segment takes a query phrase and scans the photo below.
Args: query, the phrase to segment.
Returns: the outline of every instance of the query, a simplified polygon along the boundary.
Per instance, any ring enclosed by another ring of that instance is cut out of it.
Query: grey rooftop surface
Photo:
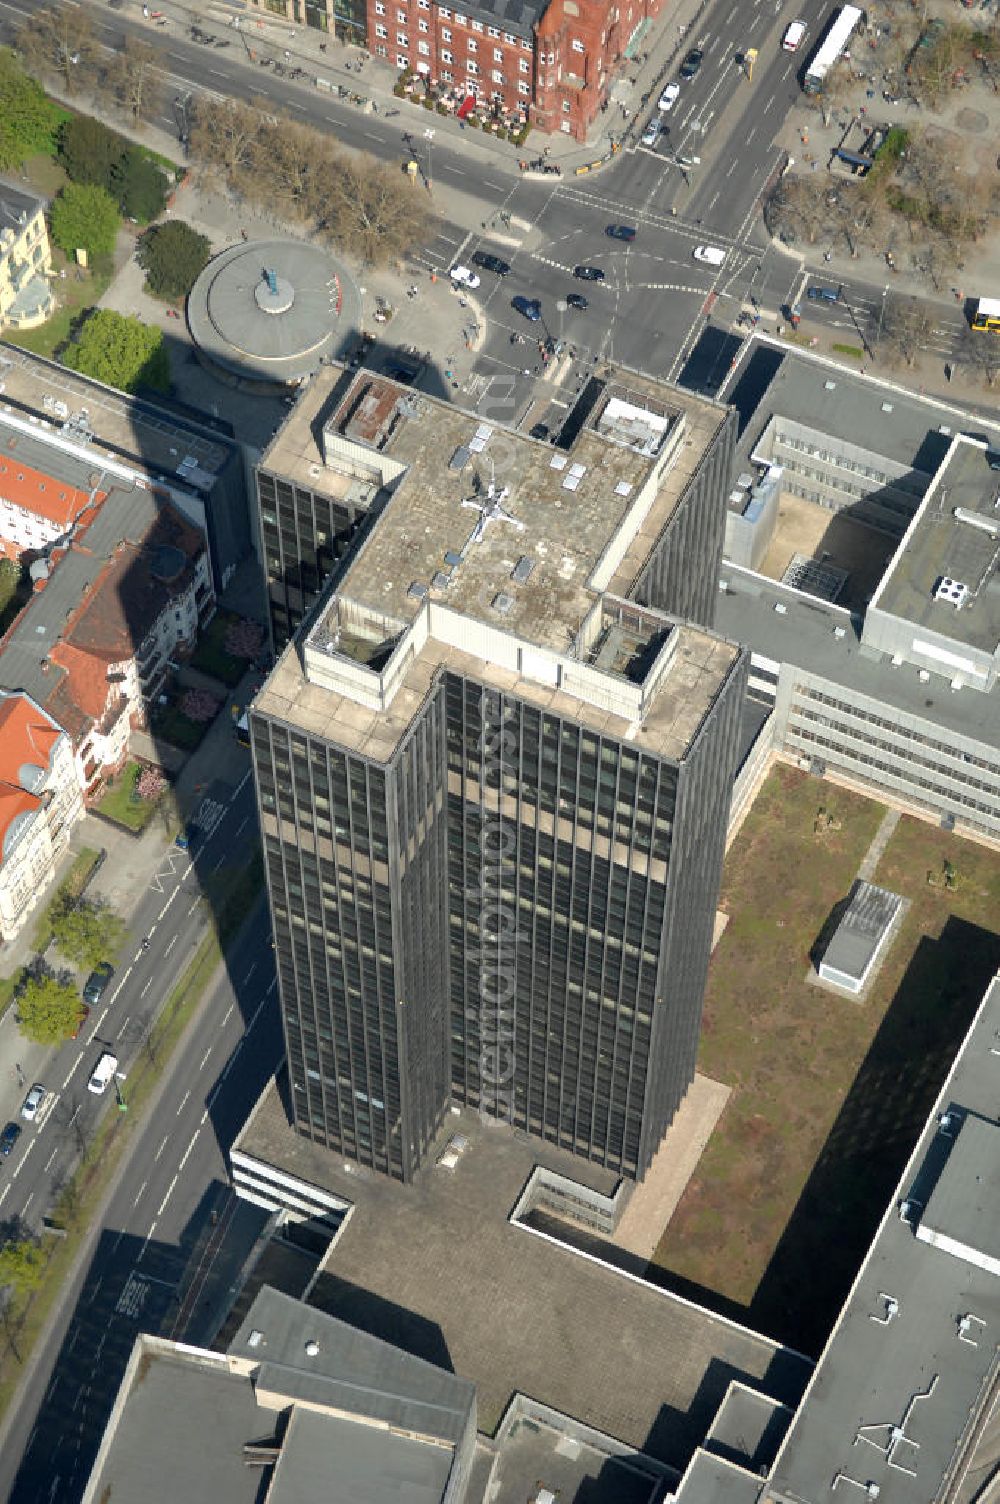
[[[982,433],[993,444],[1000,443],[1000,422],[969,414],[939,400],[914,393],[869,375],[863,376],[830,359],[790,350],[779,342],[755,335],[748,348],[748,355],[722,393],[722,400],[736,404],[740,414],[741,435],[737,448],[738,464],[746,462],[771,418],[776,414],[931,475],[945,456],[952,437],[959,432]]]
[[[471,17],[485,20],[528,40],[532,37],[533,26],[541,19],[548,7],[548,0],[472,0],[465,10]]]
[[[958,1204],[971,1176],[988,1176],[979,1228],[992,1213],[991,1242],[996,1240],[997,1136],[996,1126],[998,1059],[993,1052],[1000,1028],[1000,977],[987,992],[866,1257],[776,1461],[766,1499],[799,1504],[835,1504],[858,1493],[845,1482],[833,1490],[838,1476],[878,1487],[881,1504],[924,1504],[937,1497],[958,1456],[963,1439],[992,1393],[1000,1312],[1000,1277],[919,1238],[898,1213],[898,1204],[945,1155],[957,1174],[953,1187],[942,1179],[942,1219],[961,1233],[969,1211]],[[953,1108],[970,1115],[954,1139],[939,1127],[939,1116]],[[989,1122],[989,1130],[975,1127],[976,1115]],[[973,1318],[964,1331],[960,1323],[965,1315]]]
[[[429,605],[469,622],[467,652],[431,632],[414,655],[392,703],[374,706],[312,679],[295,652],[286,653],[256,702],[259,710],[383,762],[389,760],[442,668],[452,668],[533,703],[664,757],[680,759],[740,655],[735,644],[654,611],[636,607],[635,663],[605,665],[599,646],[629,635],[599,603],[626,599],[727,416],[723,408],[628,372],[590,383],[593,401],[566,450],[543,443],[363,371],[344,389],[343,371],[331,365],[312,380],[264,456],[262,467],[310,490],[342,495],[368,482],[367,503],[379,512],[328,597],[309,639],[322,651],[363,662],[372,642],[401,635]],[[586,701],[521,663],[517,670],[495,663],[475,649],[489,631],[553,654],[567,654],[610,674],[640,682],[652,655],[641,650],[673,636],[673,659],[645,701],[641,721],[613,711],[615,699]],[[504,512],[483,526],[478,508],[487,506],[492,485]],[[383,466],[389,478],[380,490],[375,474]]]
[[[262,1471],[245,1460],[246,1447],[272,1447],[274,1468],[266,1495],[271,1504],[370,1504],[440,1504],[460,1439],[474,1414],[475,1392],[469,1383],[386,1345],[279,1292],[265,1289],[258,1294],[244,1324],[224,1356],[155,1339],[139,1338],[85,1495],[87,1501],[118,1499],[158,1504],[187,1499],[211,1500],[213,1504],[259,1504]]]
[[[975,1116],[964,1117],[920,1219],[919,1236],[927,1233],[945,1236],[969,1251],[971,1257],[984,1255],[996,1264],[1000,1259],[1000,1129],[995,1122]]]
[[[194,285],[188,298],[187,317],[193,339],[210,359],[240,378],[273,383],[294,383],[311,374],[332,351],[335,340],[357,329],[360,302],[355,285],[347,272],[321,246],[289,238],[238,243],[221,252],[209,262]]]
[[[899,895],[859,879],[856,884],[846,909],[823,956],[823,964],[859,980],[864,974],[885,933],[899,912],[902,901]]]
[[[36,195],[25,192],[22,187],[16,187],[4,180],[0,180],[0,235],[5,230],[12,230],[19,234],[24,225],[43,207],[44,200]]]
[[[968,689],[953,693],[945,679],[934,675],[929,682],[920,682],[915,665],[892,666],[890,660],[861,645],[859,622],[844,611],[724,561],[720,577],[727,585],[717,598],[715,625],[717,632],[747,645],[753,653],[780,663],[788,663],[828,680],[829,693],[836,695],[838,685],[844,685],[849,701],[859,693],[926,722],[928,735],[940,737],[941,727],[976,741],[995,744],[1000,723],[1000,684],[990,694]],[[786,607],[783,613],[775,612],[776,603]],[[836,637],[836,628],[844,628],[845,636]]]
[[[79,450],[89,450],[95,467],[107,450],[138,470],[165,476],[174,485],[202,489],[201,477],[212,478],[227,464],[234,452],[234,443],[214,432],[208,419],[201,425],[151,401],[130,397],[12,345],[0,345],[0,420],[5,406],[24,416],[35,414],[51,426],[39,436],[64,436]],[[94,438],[85,439],[71,421],[82,414]]]
[[[433,1164],[410,1186],[347,1172],[335,1154],[293,1132],[275,1082],[258,1103],[234,1149],[351,1202],[353,1209],[309,1297],[312,1304],[476,1382],[480,1430],[492,1433],[513,1394],[518,1391],[680,1469],[703,1438],[732,1377],[794,1403],[810,1370],[808,1361],[668,1293],[580,1255],[506,1220],[535,1165],[539,1162],[608,1192],[614,1183],[607,1173],[507,1130],[482,1126],[474,1112],[450,1116],[444,1137],[460,1130],[470,1141],[454,1172]]]
[[[1000,644],[1000,577],[997,566],[1000,555],[1000,475],[988,467],[985,447],[958,435],[909,526],[871,604],[891,615],[992,654]],[[935,597],[938,584],[946,577],[967,590],[967,599],[959,606]]]

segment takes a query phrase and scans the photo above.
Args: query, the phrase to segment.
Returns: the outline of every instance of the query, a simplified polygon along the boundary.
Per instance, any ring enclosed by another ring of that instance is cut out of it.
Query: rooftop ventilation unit
[[[944,602],[954,606],[957,610],[961,608],[969,596],[968,586],[945,575],[936,584],[933,596],[933,600]]]
[[[462,554],[454,550],[447,550],[444,555],[444,563],[451,569],[456,568],[462,561]]]
[[[424,582],[418,581],[413,581],[408,588],[407,595],[411,598],[421,600],[425,598],[428,594],[428,586]]]
[[[512,572],[511,577],[514,582],[520,584],[526,583],[534,569],[535,565],[535,561],[528,556],[522,556],[518,561]]]
[[[491,603],[493,609],[502,615],[508,615],[514,606],[514,601],[512,597],[504,592],[500,592],[493,599]]]
[[[1000,537],[1000,521],[989,518],[977,512],[961,507],[955,507],[952,512],[956,520],[983,532],[995,539]]]
[[[450,571],[440,570],[432,576],[431,585],[434,589],[443,590],[447,587],[450,581]]]

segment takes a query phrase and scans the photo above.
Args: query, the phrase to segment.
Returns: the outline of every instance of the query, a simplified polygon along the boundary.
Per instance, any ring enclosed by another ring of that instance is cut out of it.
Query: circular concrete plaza
[[[343,266],[321,247],[291,238],[246,241],[224,250],[207,265],[189,294],[187,315],[190,332],[203,357],[239,383],[259,388],[287,387],[304,379],[359,329],[361,302],[357,285]]]

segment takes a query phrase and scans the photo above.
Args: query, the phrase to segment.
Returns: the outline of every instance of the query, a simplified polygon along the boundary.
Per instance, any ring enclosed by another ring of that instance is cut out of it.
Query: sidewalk
[[[129,0],[126,10],[129,20],[144,23],[160,45],[194,25],[213,29],[230,42],[229,58],[235,45],[244,47],[248,72],[257,69],[264,56],[304,68],[310,77],[301,86],[313,93],[318,77],[335,89],[339,85],[371,101],[375,113],[383,118],[393,117],[401,132],[412,131],[418,138],[431,129],[437,139],[459,147],[471,162],[488,163],[519,177],[518,160],[548,147],[548,157],[568,175],[610,155],[613,144],[630,144],[643,126],[640,114],[687,47],[709,0],[677,0],[642,39],[644,63],[626,62],[611,89],[608,107],[595,123],[586,144],[557,134],[530,133],[526,145],[518,146],[466,128],[452,116],[434,114],[392,93],[399,72],[390,64],[330,35],[242,5],[213,0],[204,8],[184,0],[162,0],[162,11],[171,23],[164,28],[142,14],[142,5]]]

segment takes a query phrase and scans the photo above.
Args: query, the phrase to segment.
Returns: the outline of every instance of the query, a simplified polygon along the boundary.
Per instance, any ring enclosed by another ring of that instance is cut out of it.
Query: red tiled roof
[[[0,700],[0,782],[20,787],[19,771],[26,764],[48,769],[52,749],[61,732],[44,716],[26,695],[12,694]]]
[[[49,660],[65,671],[45,704],[76,743],[84,736],[91,723],[101,720],[107,704],[109,689],[107,678],[109,663],[115,659],[78,647],[64,638],[50,649]]]
[[[42,800],[17,786],[0,782],[0,859],[2,856],[7,834],[17,817],[25,813],[32,813],[39,808]]]
[[[25,510],[45,518],[64,530],[89,501],[89,493],[58,481],[22,463],[16,456],[0,450],[0,497]],[[95,499],[104,501],[106,492],[97,492]]]

